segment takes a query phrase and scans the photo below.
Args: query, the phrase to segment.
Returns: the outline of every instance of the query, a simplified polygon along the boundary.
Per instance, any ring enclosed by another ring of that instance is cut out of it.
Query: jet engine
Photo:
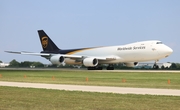
[[[128,63],[123,63],[128,67],[133,67],[138,65],[138,62],[126,62]]]
[[[95,58],[85,58],[83,61],[84,66],[89,67],[94,67],[98,65],[98,60]]]
[[[53,64],[62,64],[64,61],[64,57],[60,55],[54,55],[56,56],[52,56],[50,59],[50,62]]]

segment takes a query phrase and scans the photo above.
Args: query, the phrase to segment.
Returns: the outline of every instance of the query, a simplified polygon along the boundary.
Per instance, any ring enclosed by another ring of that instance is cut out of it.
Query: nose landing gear
[[[160,60],[156,60],[153,66],[153,69],[159,69],[159,65],[158,67],[157,62]]]

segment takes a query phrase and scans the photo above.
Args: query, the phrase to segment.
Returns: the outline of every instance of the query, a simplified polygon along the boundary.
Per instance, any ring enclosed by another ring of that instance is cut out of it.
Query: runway
[[[143,88],[138,88],[122,87],[116,87],[100,86],[89,86],[77,85],[73,85],[57,84],[50,84],[34,83],[30,83],[14,82],[10,82],[0,81],[0,86],[5,86],[18,87],[31,88],[35,88],[50,89],[59,90],[76,91],[80,91],[93,92],[110,93],[127,94],[137,94],[146,95],[144,94],[153,95],[161,95],[176,96],[180,96],[180,90],[168,89],[159,89]]]
[[[180,73],[180,70],[88,70],[84,69],[70,68],[0,68],[0,70],[28,70],[33,71],[33,70],[37,71],[35,70],[40,71],[44,71],[42,70],[49,71],[84,71],[99,72],[157,72],[155,73],[160,72],[169,72],[176,73]]]

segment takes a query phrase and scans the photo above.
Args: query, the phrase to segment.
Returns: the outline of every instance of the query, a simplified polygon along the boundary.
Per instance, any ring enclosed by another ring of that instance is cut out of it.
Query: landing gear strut
[[[159,69],[159,65],[158,67],[157,62],[159,60],[155,61],[154,66],[153,64],[153,69]]]

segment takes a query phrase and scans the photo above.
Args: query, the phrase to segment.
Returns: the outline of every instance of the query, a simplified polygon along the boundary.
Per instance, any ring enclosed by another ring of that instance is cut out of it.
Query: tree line
[[[8,64],[10,64],[9,67],[44,67],[44,64],[40,62],[33,62],[29,61],[19,62],[14,59],[15,60],[13,60]]]
[[[49,65],[41,63],[42,62],[28,61],[19,62],[14,59],[9,63],[9,66],[7,67],[19,68],[17,67],[28,68],[44,68],[44,67],[48,68],[46,67],[51,68],[55,68],[59,67],[66,68],[71,68],[74,66],[68,65],[64,65],[66,66],[60,65],[49,64]],[[0,63],[2,62],[1,60]]]
[[[51,69],[51,67],[55,68],[59,67],[60,68],[75,68],[73,67],[77,68],[77,66],[71,65],[67,65],[67,64],[63,66],[64,65],[53,65],[49,64],[51,65],[46,65],[40,62],[31,61],[27,61],[19,62],[14,59],[8,64],[11,64],[7,67],[17,67],[15,68],[22,67],[30,68],[28,67],[35,68],[50,67]],[[159,67],[159,69],[166,70],[180,70],[180,63],[172,63],[170,67],[168,68],[163,67],[165,66]],[[117,64],[116,65],[115,63],[114,68],[119,69],[134,69],[136,68],[128,67],[125,66],[121,63]],[[147,68],[141,67],[143,68],[137,68],[140,69],[147,69]],[[86,68],[85,66],[81,66],[81,68]],[[1,59],[0,62],[1,63],[2,63]],[[152,69],[153,68],[149,68],[148,69]]]

